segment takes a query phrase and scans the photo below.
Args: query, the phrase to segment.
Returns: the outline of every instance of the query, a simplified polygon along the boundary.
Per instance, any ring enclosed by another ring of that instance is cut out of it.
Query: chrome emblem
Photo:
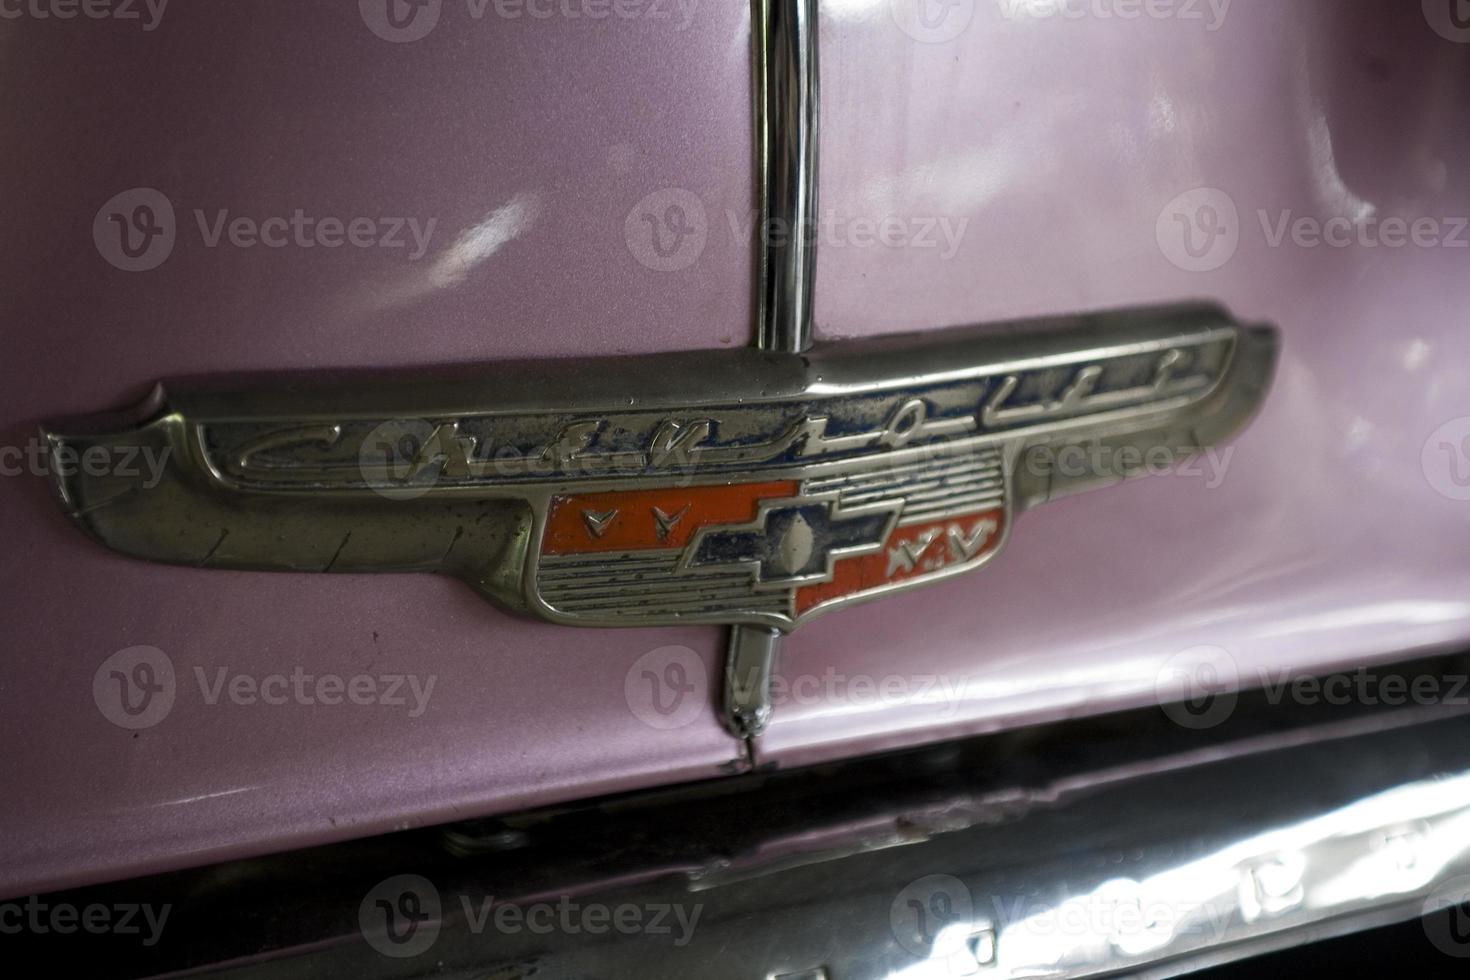
[[[802,355],[749,350],[491,366],[458,379],[308,381],[255,390],[228,385],[160,387],[146,405],[121,417],[48,427],[53,452],[83,459],[91,446],[168,450],[169,466],[158,485],[58,465],[58,490],[71,518],[108,547],[138,557],[199,567],[329,572],[439,572],[457,576],[502,605],[566,625],[749,624],[787,631],[823,612],[977,569],[999,553],[1022,511],[1058,496],[1121,478],[1160,453],[1181,461],[1240,429],[1261,401],[1277,356],[1273,331],[1239,326],[1217,308],[1201,305],[819,346]],[[1078,460],[1135,459],[1133,466],[1062,466],[1070,447]]]
[[[104,544],[130,555],[200,567],[332,572],[440,572],[456,576],[501,605],[569,626],[731,623],[721,715],[728,731],[744,741],[747,765],[757,763],[755,740],[772,717],[770,685],[782,633],[823,612],[977,569],[1001,550],[1020,512],[1061,495],[1125,478],[1160,457],[1176,463],[1233,435],[1261,405],[1277,360],[1276,332],[1240,326],[1215,306],[1190,306],[929,333],[856,343],[812,345],[818,157],[818,0],[753,0],[751,24],[756,186],[763,232],[755,242],[755,350],[491,366],[456,378],[277,382],[274,387],[168,385],[133,413],[49,427],[58,491],[72,519]],[[94,447],[169,453],[166,479],[154,486],[64,465]]]

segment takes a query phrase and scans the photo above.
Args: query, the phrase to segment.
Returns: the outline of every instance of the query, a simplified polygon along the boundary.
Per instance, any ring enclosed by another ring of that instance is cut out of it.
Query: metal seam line
[[[800,354],[812,343],[812,301],[816,254],[817,140],[818,112],[817,0],[752,0],[752,37],[757,185],[761,218],[756,239],[756,346],[761,350]],[[736,626],[731,629],[724,685],[724,721],[728,731],[745,742],[747,761],[755,763],[753,740],[763,732],[772,714],[770,680],[780,643],[780,632],[769,628]]]

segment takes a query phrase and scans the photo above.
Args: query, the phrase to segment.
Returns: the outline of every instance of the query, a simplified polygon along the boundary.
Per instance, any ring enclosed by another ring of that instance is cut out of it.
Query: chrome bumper
[[[1205,732],[1180,729],[1157,709],[1032,730],[804,772],[758,774],[665,793],[341,845],[47,898],[52,902],[129,901],[173,905],[173,919],[156,947],[105,946],[117,975],[553,978],[567,977],[853,978],[1165,976],[1462,905],[1470,898],[1470,720],[1463,705],[1445,702],[1406,709],[1282,706],[1248,693],[1228,723]],[[1470,953],[1470,935],[1445,918],[1426,920],[1425,941],[1439,947],[1447,966]],[[1463,678],[1467,664],[1455,657],[1375,673]],[[52,962],[95,954],[103,938],[42,949]]]

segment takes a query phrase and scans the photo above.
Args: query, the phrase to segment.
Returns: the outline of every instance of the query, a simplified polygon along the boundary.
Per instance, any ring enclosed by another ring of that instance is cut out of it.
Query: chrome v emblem
[[[592,511],[583,511],[583,518],[587,526],[590,535],[597,540],[605,535],[608,527],[618,514],[618,509],[613,509],[600,514]]]
[[[676,513],[668,514],[656,506],[651,509],[655,520],[659,540],[666,540],[671,532],[679,523],[689,511],[691,505],[687,505]]]

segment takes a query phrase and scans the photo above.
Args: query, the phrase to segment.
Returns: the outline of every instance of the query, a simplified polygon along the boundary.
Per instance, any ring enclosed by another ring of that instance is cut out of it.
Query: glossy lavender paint
[[[1207,4],[1190,5],[1204,20],[1102,17],[1127,5],[1069,3],[1081,16],[1004,14],[1017,5],[982,2],[956,41],[920,44],[896,28],[886,2],[830,3],[822,37],[824,104],[822,209],[839,215],[968,221],[958,249],[823,246],[816,285],[818,330],[828,338],[1209,296],[1245,318],[1275,321],[1284,333],[1283,363],[1271,398],[1227,461],[1206,462],[1200,477],[1155,477],[1050,505],[1021,517],[1005,553],[979,573],[816,622],[788,640],[779,671],[791,692],[760,747],[762,758],[788,766],[942,737],[1150,702],[1169,658],[1204,644],[1224,650],[1243,684],[1466,643],[1470,636],[1470,502],[1456,499],[1450,461],[1430,440],[1444,423],[1470,415],[1469,277],[1470,131],[1462,124],[1470,48],[1433,32],[1417,4],[1232,4],[1217,31]],[[1272,236],[1288,208],[1295,218],[1434,217],[1459,247],[1321,247],[1273,246],[1257,212],[1265,209]],[[1183,239],[1159,236],[1158,220],[1175,197],[1200,186],[1223,189],[1239,208],[1239,250],[1219,269],[1193,273],[1172,264]],[[852,683],[890,680],[890,698]]]
[[[24,447],[40,420],[136,401],[159,377],[220,371],[399,366],[529,356],[738,346],[750,343],[750,249],[713,233],[695,265],[675,275],[642,266],[625,239],[625,219],[644,196],[671,187],[695,192],[713,213],[751,209],[748,26],[743,9],[706,3],[682,30],[680,21],[471,18],[464,0],[445,3],[436,29],[417,43],[389,43],[370,32],[355,3],[272,2],[172,5],[155,31],[117,21],[0,19],[0,118],[19,145],[0,162],[6,227],[0,311],[8,382],[0,390],[0,445]],[[631,710],[624,682],[640,656],[666,645],[686,646],[691,664],[716,666],[721,630],[568,631],[509,617],[447,578],[214,574],[130,561],[86,541],[61,515],[42,477],[0,479],[0,508],[10,532],[0,572],[9,640],[0,681],[1,894],[23,893],[599,793],[718,775],[740,750],[705,710],[673,731],[651,728]],[[208,246],[192,211],[267,219],[302,207],[312,216],[438,219],[428,254],[413,263],[404,248]],[[193,671],[212,689],[219,675],[412,675],[438,678],[426,708],[233,704],[227,692],[208,704]],[[93,217],[113,194],[142,185],[162,190],[178,210],[175,250],[155,271],[126,274],[105,262],[92,242]],[[164,650],[177,670],[176,704],[161,724],[135,732],[112,725],[93,702],[93,675],[114,652],[140,644]],[[695,672],[691,697],[713,704],[717,671]]]
[[[1220,31],[1184,21],[1005,18],[986,0],[954,41],[923,45],[896,29],[887,1],[831,0],[824,6],[823,206],[856,216],[971,219],[956,251],[824,246],[819,263],[817,323],[825,336],[852,336],[1204,295],[1283,326],[1286,358],[1274,395],[1213,490],[1192,479],[1155,479],[1055,504],[1023,517],[1005,555],[975,576],[821,619],[786,641],[781,670],[787,682],[803,676],[948,681],[953,700],[785,699],[760,756],[787,765],[1148,701],[1165,658],[1200,642],[1227,648],[1244,670],[1332,665],[1462,642],[1470,635],[1470,562],[1459,543],[1470,505],[1440,496],[1420,465],[1421,450],[1439,424],[1466,413],[1465,252],[1271,249],[1262,243],[1255,208],[1339,213],[1338,183],[1383,209],[1466,214],[1467,135],[1453,121],[1470,51],[1430,32],[1412,4],[1232,5]],[[10,194],[4,268],[28,272],[1,294],[14,380],[0,395],[7,445],[25,439],[36,419],[125,403],[159,375],[209,371],[410,364],[747,343],[750,251],[723,231],[723,209],[749,210],[748,62],[743,4],[707,4],[677,40],[649,25],[546,21],[470,25],[453,2],[425,40],[391,45],[368,33],[354,8],[281,3],[171,9],[157,31],[142,37],[103,23],[0,23],[7,131],[30,134],[30,154],[0,161]],[[84,541],[56,513],[39,478],[0,480],[0,507],[16,529],[1,578],[13,640],[0,692],[4,731],[1,893],[12,894],[713,774],[738,751],[716,725],[713,675],[722,631],[575,632],[508,619],[453,582],[425,578],[198,573],[131,562]],[[536,194],[535,221],[452,287],[404,297],[401,254],[203,249],[196,235],[155,272],[125,276],[90,247],[92,216],[112,192],[157,185],[183,205],[261,215],[303,204],[331,214],[437,215],[458,234],[525,194]],[[439,677],[428,711],[205,705],[191,671],[289,672],[295,666],[339,674],[412,672]],[[1223,269],[1188,274],[1168,263],[1155,238],[1156,218],[1176,194],[1205,184],[1225,188],[1239,203],[1248,235]],[[138,643],[167,649],[185,688],[165,722],[136,734],[107,723],[91,700],[93,674],[109,654]],[[694,189],[710,208],[710,245],[692,270],[657,275],[630,258],[623,219],[644,195],[669,186]],[[624,684],[640,655],[680,643],[704,666],[709,709],[673,732],[645,726],[629,708]]]

